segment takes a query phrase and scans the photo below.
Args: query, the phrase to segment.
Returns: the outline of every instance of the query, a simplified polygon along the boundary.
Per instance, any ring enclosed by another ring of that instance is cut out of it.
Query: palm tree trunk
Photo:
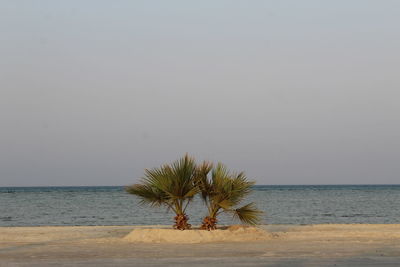
[[[209,230],[213,230],[217,229],[217,225],[216,225],[218,220],[214,217],[212,217],[208,216],[204,218],[201,227],[201,229],[211,231]]]
[[[187,230],[191,228],[191,224],[188,223],[189,217],[185,214],[179,214],[174,217],[175,223],[173,227],[174,229],[183,230]]]

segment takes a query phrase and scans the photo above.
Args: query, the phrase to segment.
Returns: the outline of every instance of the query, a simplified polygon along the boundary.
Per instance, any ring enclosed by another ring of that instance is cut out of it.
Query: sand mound
[[[221,242],[241,242],[258,241],[270,239],[270,235],[263,230],[255,227],[236,226],[232,226],[224,229],[219,229],[212,231],[201,230],[197,229],[181,231],[172,229],[135,229],[130,233],[124,237],[124,240],[130,242],[153,243],[198,243]]]

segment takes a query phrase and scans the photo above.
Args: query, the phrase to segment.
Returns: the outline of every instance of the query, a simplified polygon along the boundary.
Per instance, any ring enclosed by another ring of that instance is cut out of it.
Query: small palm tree
[[[199,188],[196,184],[197,169],[194,159],[186,155],[185,156],[169,165],[164,165],[159,168],[155,168],[150,170],[146,169],[144,178],[141,179],[141,184],[137,184],[127,187],[126,191],[139,197],[142,204],[148,204],[151,206],[166,206],[168,210],[172,210],[176,214],[175,218],[175,223],[173,227],[180,230],[190,229],[191,226],[188,222],[188,217],[186,214],[186,210],[195,195],[199,192]]]
[[[244,173],[234,174],[229,172],[225,166],[219,163],[213,170],[211,164],[204,162],[198,169],[198,185],[200,189],[202,199],[203,199],[208,209],[208,215],[203,220],[201,228],[208,230],[213,230],[217,228],[217,217],[220,213],[225,212],[231,213],[234,218],[238,218],[243,223],[254,225],[259,223],[262,212],[257,209],[254,203],[250,203],[239,208],[235,207],[251,192],[251,188],[254,182],[248,181]],[[207,176],[212,169],[211,178]]]

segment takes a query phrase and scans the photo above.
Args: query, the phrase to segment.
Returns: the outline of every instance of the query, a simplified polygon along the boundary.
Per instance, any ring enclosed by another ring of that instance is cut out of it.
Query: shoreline
[[[164,224],[108,224],[106,225],[29,225],[1,226],[0,224],[0,229],[5,228],[19,228],[52,227],[124,227],[145,228],[145,227],[152,228],[158,228],[156,227],[165,228],[171,228],[172,230],[172,225]],[[344,225],[342,226],[351,225],[370,225],[381,226],[400,225],[400,223],[311,223],[299,224],[277,223],[272,224],[260,224],[253,227],[266,227],[285,226],[289,227],[304,226],[328,225]],[[220,228],[228,227],[234,225],[240,225],[234,223],[232,224],[222,224],[217,226]],[[192,228],[199,228],[200,224],[198,225],[192,225]]]

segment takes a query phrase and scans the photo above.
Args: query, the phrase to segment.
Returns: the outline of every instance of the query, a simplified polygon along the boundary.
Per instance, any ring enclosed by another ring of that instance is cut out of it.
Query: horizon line
[[[381,186],[400,185],[400,183],[394,184],[374,184],[371,183],[367,184],[256,184],[253,186],[360,186],[377,185]],[[125,187],[129,185],[35,185],[33,186],[0,186],[0,188],[16,188],[37,187],[49,187],[47,188],[54,187]]]

